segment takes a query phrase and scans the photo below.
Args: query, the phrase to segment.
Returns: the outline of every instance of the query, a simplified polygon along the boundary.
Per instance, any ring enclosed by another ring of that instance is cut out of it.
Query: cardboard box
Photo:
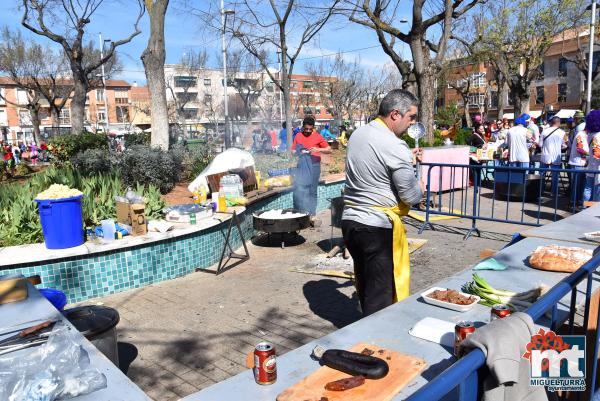
[[[145,216],[145,205],[141,204],[134,204],[130,206],[130,211],[129,215],[131,222],[132,232],[131,230],[131,235],[135,236],[138,235],[143,235],[147,233],[147,226]]]
[[[0,305],[19,301],[26,299],[28,296],[27,280],[23,278],[12,278],[10,279],[4,279],[0,280]]]
[[[130,234],[134,236],[139,235],[143,235],[147,233],[147,228],[145,216],[145,204],[132,204],[120,202],[116,202],[117,220],[118,223],[132,227]]]
[[[130,212],[130,208],[131,204],[117,201],[116,206],[117,222],[120,223],[127,225],[131,225],[130,216],[129,217]]]

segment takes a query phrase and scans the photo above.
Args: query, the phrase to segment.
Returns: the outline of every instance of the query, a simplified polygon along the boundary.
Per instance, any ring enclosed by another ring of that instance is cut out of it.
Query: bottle
[[[206,202],[207,201],[208,191],[208,190],[205,185],[201,185],[198,193],[199,201],[198,203],[202,204]]]
[[[196,223],[196,215],[195,213],[191,213],[189,217],[190,219],[190,223],[191,225],[195,225]]]
[[[226,197],[222,187],[220,187],[218,201],[217,211],[220,212],[226,212],[227,210],[227,208]]]

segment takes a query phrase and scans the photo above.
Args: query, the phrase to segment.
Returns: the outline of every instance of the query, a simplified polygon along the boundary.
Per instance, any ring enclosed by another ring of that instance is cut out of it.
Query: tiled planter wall
[[[151,284],[192,273],[197,268],[206,268],[218,262],[223,244],[223,236],[229,221],[217,226],[198,232],[177,237],[154,243],[89,255],[85,255],[57,260],[47,263],[41,261],[37,264],[15,265],[2,269],[0,273],[18,273],[28,276],[37,274],[41,276],[42,286],[61,290],[67,294],[69,303],[77,302]],[[292,191],[287,191],[251,205],[239,217],[242,230],[247,241],[254,234],[252,223],[252,214],[255,210],[286,208],[292,207]],[[318,197],[318,209],[323,210],[329,207],[329,199],[340,195],[343,181],[319,186]],[[242,246],[237,230],[233,230],[234,247]]]

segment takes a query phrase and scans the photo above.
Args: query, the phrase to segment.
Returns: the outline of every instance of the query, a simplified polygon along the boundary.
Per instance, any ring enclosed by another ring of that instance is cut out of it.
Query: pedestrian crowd
[[[5,173],[14,176],[16,172],[16,166],[22,163],[28,163],[34,166],[41,162],[49,162],[50,152],[48,145],[43,140],[38,147],[34,141],[29,141],[25,142],[20,140],[12,142],[0,139],[0,150],[2,153],[2,160],[3,164],[2,173]]]
[[[573,117],[566,119],[564,124],[560,117],[552,116],[540,124],[528,114],[522,114],[511,122],[507,119],[490,122],[482,122],[480,116],[476,116],[472,133],[468,140],[468,145],[483,150],[494,149],[502,160],[512,166],[531,169],[540,168],[559,169],[563,167],[574,171],[569,176],[569,189],[572,200],[582,206],[584,201],[600,201],[600,174],[593,173],[600,170],[600,110],[593,110],[586,116],[582,111],[576,111]],[[560,171],[551,171],[551,191],[554,195],[558,190]],[[478,165],[479,160],[470,162]],[[589,171],[584,174],[575,171]]]

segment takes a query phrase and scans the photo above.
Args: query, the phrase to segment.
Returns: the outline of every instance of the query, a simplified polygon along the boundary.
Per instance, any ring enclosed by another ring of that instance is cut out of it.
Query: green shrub
[[[182,180],[189,181],[197,177],[208,165],[213,159],[215,155],[214,149],[211,144],[199,143],[194,147],[190,148],[182,154]],[[174,148],[176,153],[178,148]]]
[[[60,166],[68,164],[73,156],[88,149],[99,149],[108,150],[108,143],[106,135],[101,133],[95,133],[85,132],[78,135],[66,134],[58,135],[49,139],[49,149],[52,155],[52,160],[54,164]]]
[[[155,148],[154,149],[139,145],[135,145],[127,149],[120,157],[120,167],[125,185],[134,186],[138,183],[155,186],[164,194],[170,191],[180,179],[182,167],[181,157],[176,152],[172,152],[165,151]]]
[[[125,147],[127,148],[136,145],[143,145],[150,146],[151,140],[151,134],[147,132],[140,132],[142,133],[129,134],[124,136],[125,140]]]
[[[42,242],[43,238],[37,205],[34,199],[36,195],[55,183],[63,184],[81,190],[84,194],[82,202],[82,207],[85,226],[95,226],[103,219],[116,217],[114,197],[125,193],[126,189],[118,172],[112,171],[108,174],[100,174],[90,177],[86,177],[78,171],[68,168],[49,168],[43,172],[36,174],[29,180],[24,183],[3,184],[0,189],[0,246],[11,246],[31,243]],[[146,214],[147,218],[153,219],[162,218],[161,211],[165,205],[160,195],[158,188],[152,185],[145,185],[141,184],[133,187],[135,191],[141,194],[147,199]]]
[[[73,167],[83,175],[88,176],[110,172],[115,167],[116,161],[116,157],[111,157],[109,150],[97,149],[89,149],[75,155],[70,160]]]

